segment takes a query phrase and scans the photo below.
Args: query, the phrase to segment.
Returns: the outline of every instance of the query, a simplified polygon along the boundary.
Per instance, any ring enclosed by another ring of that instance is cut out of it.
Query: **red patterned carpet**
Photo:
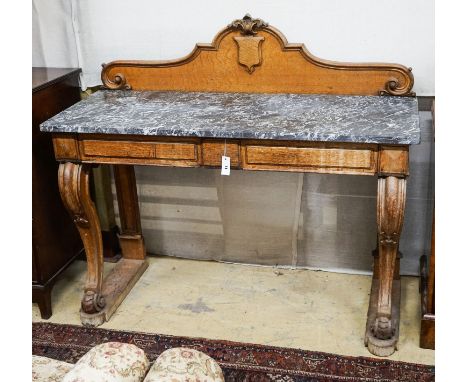
[[[235,381],[253,381],[257,382],[270,381],[281,382],[328,381],[398,381],[419,382],[435,380],[435,368],[431,366],[362,357],[350,357],[318,352],[215,340],[133,332],[110,330],[78,326],[43,323],[33,323],[32,337],[32,349],[34,354],[74,363],[92,347],[103,342],[116,341],[134,344],[144,350],[150,361],[154,361],[160,353],[169,348],[178,347],[187,347],[199,350],[213,357],[222,367],[226,382]]]

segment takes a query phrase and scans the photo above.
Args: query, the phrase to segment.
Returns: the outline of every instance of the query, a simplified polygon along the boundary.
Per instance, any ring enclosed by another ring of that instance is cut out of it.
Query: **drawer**
[[[298,171],[296,170],[330,173],[338,173],[342,172],[351,173],[365,173],[374,174],[376,170],[376,160],[377,150],[372,147],[362,147],[347,145],[340,147],[333,147],[322,144],[315,147],[285,146],[274,145],[270,146],[262,145],[250,145],[248,144],[243,147],[244,168],[248,169],[290,171]]]
[[[194,166],[199,164],[201,147],[199,142],[192,141],[182,142],[153,140],[135,141],[116,139],[109,140],[93,139],[82,139],[79,143],[81,156],[84,161],[107,163],[124,163],[166,165],[179,166]]]
[[[115,142],[92,140],[86,140],[82,142],[83,153],[85,156],[106,157],[119,157],[138,158],[161,159],[167,159],[194,160],[197,158],[196,145],[191,143],[167,143],[143,142],[119,141]]]
[[[226,141],[226,145],[224,140],[207,140],[202,143],[202,149],[203,165],[208,166],[221,166],[221,158],[226,151],[226,156],[230,156],[230,161],[231,167],[239,167],[239,142],[230,140]]]

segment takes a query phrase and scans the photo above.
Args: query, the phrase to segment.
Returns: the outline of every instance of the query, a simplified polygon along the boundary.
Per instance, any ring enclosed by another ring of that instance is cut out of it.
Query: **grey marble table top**
[[[158,136],[237,138],[314,141],[370,143],[395,144],[417,144],[420,140],[419,120],[417,99],[409,97],[373,96],[352,96],[289,94],[215,93],[152,91],[104,90],[95,93],[45,122],[41,126],[41,131],[54,132],[116,134]]]

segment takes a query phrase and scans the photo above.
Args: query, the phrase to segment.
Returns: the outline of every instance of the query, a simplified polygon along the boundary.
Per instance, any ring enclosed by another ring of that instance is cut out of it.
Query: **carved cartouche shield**
[[[234,38],[238,46],[238,58],[239,64],[243,65],[246,69],[249,74],[252,74],[255,69],[255,67],[261,64],[262,57],[261,52],[261,44],[265,37],[249,36],[238,36]]]

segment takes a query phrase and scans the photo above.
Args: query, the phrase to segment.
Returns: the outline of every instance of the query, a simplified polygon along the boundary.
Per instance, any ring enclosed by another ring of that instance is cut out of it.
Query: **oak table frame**
[[[81,319],[84,325],[99,325],[109,318],[147,267],[145,247],[142,233],[133,165],[188,167],[219,167],[225,147],[233,168],[247,170],[281,171],[378,176],[377,199],[377,248],[374,252],[374,271],[365,338],[369,351],[376,355],[387,356],[394,352],[398,342],[400,288],[398,247],[403,220],[409,157],[409,144],[344,143],[332,142],[283,141],[263,139],[223,139],[196,137],[174,137],[108,134],[69,133],[53,133],[55,156],[60,163],[59,174],[59,187],[64,202],[79,230],[86,251],[88,266],[87,277],[81,307]],[[392,96],[414,96],[412,69],[396,64],[355,64],[326,61],[313,56],[300,44],[290,44],[280,32],[260,19],[252,19],[249,15],[235,21],[219,32],[211,44],[198,44],[191,54],[179,60],[169,61],[115,61],[103,66],[102,81],[106,89],[159,90],[211,92],[286,93]],[[103,257],[101,233],[95,207],[89,195],[89,181],[90,169],[97,164],[113,164],[121,223],[120,241],[123,257],[111,274],[103,281]]]

